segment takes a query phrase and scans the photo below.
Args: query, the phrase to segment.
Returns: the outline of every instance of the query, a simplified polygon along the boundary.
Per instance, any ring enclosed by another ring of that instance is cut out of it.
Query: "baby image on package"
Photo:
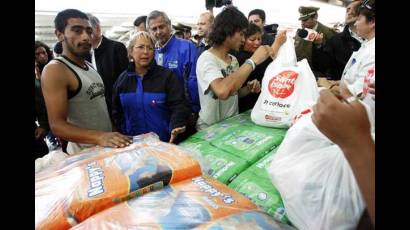
[[[115,206],[87,219],[87,220],[72,229],[83,229],[222,229],[217,228],[218,224],[212,225],[223,218],[247,211],[255,211],[259,210],[254,204],[245,197],[229,188],[221,183],[213,179],[202,177],[198,177],[168,186],[161,190],[144,195]],[[260,228],[263,229],[280,229],[274,227],[279,225],[270,225],[270,228]]]

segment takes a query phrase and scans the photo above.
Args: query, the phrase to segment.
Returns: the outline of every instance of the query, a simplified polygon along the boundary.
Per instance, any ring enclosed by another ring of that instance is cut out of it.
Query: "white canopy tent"
[[[52,47],[57,41],[54,34],[54,26],[53,21],[55,16],[59,11],[70,8],[78,9],[84,12],[88,12],[92,13],[100,19],[104,33],[107,37],[125,42],[128,40],[127,32],[132,30],[135,18],[142,15],[146,15],[153,10],[160,10],[166,12],[171,19],[173,24],[180,22],[194,27],[194,35],[195,31],[195,25],[198,18],[199,14],[206,11],[204,0],[150,0],[146,1],[138,0],[120,0],[112,1],[90,0],[35,0],[35,40],[41,40]],[[243,0],[233,0],[233,4],[246,15],[253,9],[260,8],[266,12],[266,24],[276,23],[282,26],[295,28],[300,26],[298,8],[303,5],[320,7],[319,13],[319,21],[330,26],[336,23],[341,23],[344,21],[345,9],[342,5],[342,2],[337,0],[322,1],[302,0],[259,0],[255,1]],[[218,14],[222,8],[214,8],[214,15]]]

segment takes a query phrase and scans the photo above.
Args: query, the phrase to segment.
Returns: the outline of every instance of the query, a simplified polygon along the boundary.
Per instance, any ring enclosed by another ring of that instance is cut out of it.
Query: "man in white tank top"
[[[42,76],[42,88],[48,113],[50,126],[55,136],[68,141],[67,153],[72,154],[94,145],[98,145],[106,147],[125,147],[131,143],[131,139],[117,132],[112,132],[112,126],[110,121],[104,94],[104,85],[99,75],[85,59],[86,55],[89,55],[91,48],[91,39],[92,29],[87,15],[80,11],[72,9],[68,9],[58,13],[55,19],[55,33],[59,41],[62,41],[63,51],[62,56],[51,61],[44,69]]]

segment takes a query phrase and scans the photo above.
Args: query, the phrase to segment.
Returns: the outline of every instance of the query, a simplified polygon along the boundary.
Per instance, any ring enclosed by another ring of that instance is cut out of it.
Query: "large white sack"
[[[340,148],[334,144],[319,131],[313,123],[309,114],[301,117],[299,121],[289,129],[285,138],[272,160],[271,164],[268,171],[273,183],[281,194],[283,201],[289,220],[299,229],[315,230],[326,229],[355,229],[365,208],[365,204],[353,173],[349,164]]]

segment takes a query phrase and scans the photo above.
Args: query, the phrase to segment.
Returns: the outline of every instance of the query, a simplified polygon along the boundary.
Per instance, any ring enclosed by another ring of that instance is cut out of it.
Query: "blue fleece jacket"
[[[196,73],[197,51],[195,46],[192,42],[185,40],[177,38],[173,35],[172,35],[169,41],[161,48],[157,48],[155,51],[155,58],[158,65],[162,66],[171,70],[175,73],[179,81],[183,87],[186,97],[190,105],[192,112],[198,113],[200,109],[200,106],[198,90]]]

